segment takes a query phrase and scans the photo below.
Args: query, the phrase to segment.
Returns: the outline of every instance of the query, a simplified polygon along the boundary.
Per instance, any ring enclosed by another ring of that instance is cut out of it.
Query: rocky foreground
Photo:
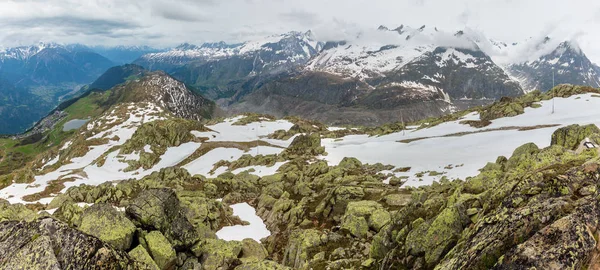
[[[384,184],[386,165],[366,165],[353,158],[346,158],[337,166],[328,166],[325,161],[314,161],[314,156],[322,152],[319,136],[300,135],[283,154],[291,161],[282,166],[275,175],[260,177],[245,172],[235,175],[229,172],[212,179],[191,175],[182,168],[167,168],[138,180],[130,180],[93,186],[72,187],[54,199],[46,208],[56,210],[41,211],[19,204],[0,203],[0,269],[221,269],[251,270],[266,269],[592,269],[600,267],[598,244],[600,212],[598,189],[600,162],[597,148],[584,147],[584,142],[600,143],[600,129],[594,125],[563,127],[552,135],[552,146],[542,149],[531,143],[517,148],[511,157],[499,157],[495,163],[489,163],[478,176],[466,180],[442,181],[426,187],[398,189],[401,179],[391,179],[390,185]],[[258,242],[254,240],[226,241],[218,239],[215,234],[221,227],[243,223],[227,205],[246,202],[253,206],[272,234]]]

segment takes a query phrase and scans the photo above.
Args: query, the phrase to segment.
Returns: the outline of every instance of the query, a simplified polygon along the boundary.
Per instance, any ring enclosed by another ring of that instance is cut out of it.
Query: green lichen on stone
[[[163,270],[170,269],[175,264],[176,260],[176,253],[172,246],[164,235],[158,231],[152,231],[145,236],[145,240],[148,246],[148,250],[153,259],[156,263],[159,268]]]
[[[369,225],[373,230],[377,232],[379,231],[386,225],[391,221],[391,216],[389,212],[383,209],[378,209],[370,215],[369,220]]]
[[[154,261],[150,255],[145,248],[140,245],[137,246],[137,247],[132,250],[128,253],[131,258],[137,262],[143,265],[146,269],[151,270],[161,270],[158,266]]]
[[[237,264],[243,249],[243,245],[242,242],[236,241],[226,241],[218,239],[206,239],[206,240],[195,245],[191,250],[197,257],[205,258],[202,264],[204,270],[209,270],[226,269],[233,265]]]
[[[296,269],[303,268],[308,264],[308,260],[311,258],[313,249],[325,243],[323,240],[323,233],[313,229],[308,229],[306,230],[296,230],[292,232],[289,238],[288,244],[285,250],[284,257],[282,263],[286,266]]]
[[[242,253],[241,258],[243,261],[264,260],[268,255],[268,253],[266,249],[263,245],[252,239],[244,239],[242,242]]]
[[[81,218],[81,222],[79,229],[86,233],[93,235],[116,248],[122,250],[128,250],[131,245],[136,227],[130,220],[126,218],[122,212],[119,212],[110,205],[104,204],[95,204],[84,211]]]
[[[5,221],[32,221],[39,216],[33,211],[28,208],[22,204],[10,204],[8,201],[0,199],[0,222]]]
[[[600,136],[600,129],[594,124],[584,126],[572,125],[560,128],[553,133],[551,141],[551,145],[559,145],[571,150],[576,150],[584,139],[592,137],[592,135]]]

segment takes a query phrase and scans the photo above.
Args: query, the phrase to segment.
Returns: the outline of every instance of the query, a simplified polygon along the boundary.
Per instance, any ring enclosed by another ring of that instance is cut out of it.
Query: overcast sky
[[[488,37],[509,42],[516,42],[532,36],[549,35],[575,37],[587,53],[600,56],[600,53],[591,52],[600,42],[600,1],[589,0],[365,0],[0,0],[0,46],[26,45],[40,41],[94,45],[148,45],[156,47],[169,47],[185,42],[199,44],[206,41],[242,41],[262,36],[295,30],[304,31],[312,29],[320,39],[338,38],[366,29],[373,29],[382,24],[392,28],[402,24],[418,27],[422,25],[434,26],[451,32],[467,27],[483,31]]]

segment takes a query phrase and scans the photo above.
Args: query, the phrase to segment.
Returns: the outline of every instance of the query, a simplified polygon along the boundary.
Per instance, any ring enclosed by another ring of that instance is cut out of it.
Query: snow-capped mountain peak
[[[288,63],[304,63],[319,52],[323,45],[315,39],[311,30],[307,32],[290,32],[279,35],[274,35],[241,43],[231,44],[223,42],[209,43],[205,43],[201,46],[185,43],[165,52],[151,53],[143,56],[134,62],[152,69],[164,69],[169,70],[173,68],[178,67],[190,62],[206,62],[237,57],[257,59],[257,63],[271,66],[284,65]]]
[[[539,89],[545,91],[550,89],[555,85],[566,83],[588,85],[594,87],[600,87],[600,68],[592,63],[583,52],[576,41],[571,40],[567,41],[563,41],[557,44],[557,40],[554,40],[548,37],[545,37],[533,47],[536,49],[531,53],[533,56],[524,61],[509,65],[509,71],[513,77],[517,78],[526,90]]]

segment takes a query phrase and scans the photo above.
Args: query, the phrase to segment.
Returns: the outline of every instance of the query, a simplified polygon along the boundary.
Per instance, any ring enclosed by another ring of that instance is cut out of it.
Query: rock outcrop
[[[88,235],[70,227],[62,222],[49,218],[41,218],[30,222],[24,221],[7,221],[0,223],[0,268],[5,269],[137,269],[136,266],[127,254],[114,248],[95,237]]]

